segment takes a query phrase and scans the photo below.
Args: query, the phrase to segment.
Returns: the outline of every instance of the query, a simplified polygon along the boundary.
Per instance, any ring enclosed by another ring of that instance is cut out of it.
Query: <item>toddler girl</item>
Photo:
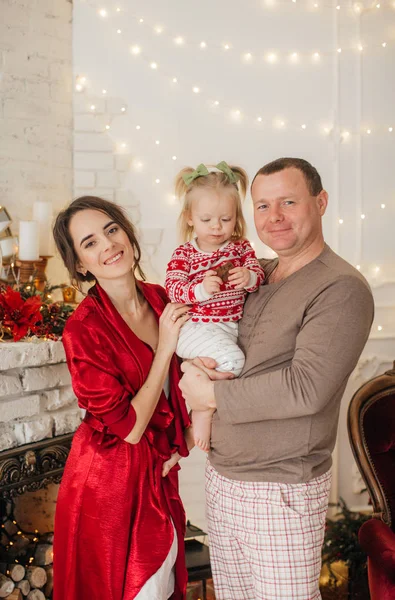
[[[240,192],[245,197],[248,181],[245,171],[239,167],[230,167],[223,161],[210,171],[201,163],[196,170],[189,167],[182,170],[176,178],[176,194],[184,199],[183,208],[179,219],[179,223],[184,243],[175,250],[167,268],[165,287],[171,301],[191,304],[190,318],[181,329],[176,352],[182,358],[210,357],[216,360],[218,370],[231,372],[237,377],[241,372],[246,358],[237,344],[238,322],[242,315],[246,292],[255,292],[264,279],[264,273],[249,242],[245,238],[246,225],[242,212]],[[195,443],[205,451],[209,450],[212,410],[192,413],[192,418]]]

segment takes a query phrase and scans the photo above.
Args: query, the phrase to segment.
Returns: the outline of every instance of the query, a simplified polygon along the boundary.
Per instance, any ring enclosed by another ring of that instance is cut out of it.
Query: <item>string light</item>
[[[104,9],[100,9],[99,11],[99,15],[104,18],[107,17],[107,11]]]
[[[180,46],[184,44],[184,38],[180,36],[179,36],[174,39],[175,44]]]
[[[384,328],[380,325],[378,325],[377,328],[378,331],[382,331],[383,329]]]
[[[340,218],[339,221],[338,219],[339,224],[343,224],[344,222],[344,220]]]
[[[138,46],[133,46],[130,48],[130,52],[135,55],[137,55],[141,53],[141,48]]]
[[[178,81],[176,77],[175,76],[172,80],[173,83],[177,83]]]
[[[177,160],[177,156],[173,155],[172,158],[173,161]]]
[[[90,107],[90,108],[93,112],[96,108],[96,106],[92,104]]]
[[[136,125],[136,130],[140,130],[141,128],[141,126],[140,125]]]
[[[380,205],[381,209],[385,209],[386,205],[383,203]]]
[[[361,218],[363,221],[366,217],[366,215],[365,214],[361,214]]]
[[[117,29],[117,34],[121,34],[122,32],[122,30],[121,29]]]
[[[105,89],[103,89],[102,92],[103,95],[106,95],[107,94],[107,90]]]
[[[156,26],[154,29],[157,34],[161,34],[163,32],[163,28],[160,26]]]
[[[306,130],[307,127],[306,124],[302,124],[301,127],[302,130]]]
[[[196,94],[200,93],[200,88],[196,86],[194,87],[193,88],[193,92]]]
[[[157,63],[155,62],[151,62],[150,65],[151,69],[156,70],[158,67]]]
[[[124,107],[121,107],[121,112],[125,112],[126,111],[126,107],[122,106]]]
[[[160,145],[160,141],[158,140],[156,140],[155,143],[156,145]]]
[[[106,124],[105,129],[108,130],[110,129],[110,125],[108,124]]]
[[[200,42],[200,47],[201,49],[205,49],[207,46],[206,42],[205,41],[201,41],[203,42]]]
[[[160,183],[160,179],[158,177],[156,180],[155,178],[155,183],[158,184]]]

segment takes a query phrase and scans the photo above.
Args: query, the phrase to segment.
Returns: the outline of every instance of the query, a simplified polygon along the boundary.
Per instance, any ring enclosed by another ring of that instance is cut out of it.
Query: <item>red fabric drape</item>
[[[153,350],[133,333],[114,307],[105,292],[97,284],[68,321],[63,338],[74,390],[80,405],[90,416],[76,432],[59,491],[55,521],[54,564],[54,600],[133,600],[146,581],[160,568],[169,551],[173,540],[172,519],[176,528],[179,550],[176,565],[176,586],[172,600],[182,600],[185,596],[187,577],[184,552],[185,515],[178,491],[178,467],[174,468],[165,479],[160,476],[163,463],[176,449],[184,456],[188,454],[183,433],[189,422],[186,406],[178,387],[180,372],[177,357],[173,357],[169,373],[170,383],[169,399],[162,393],[156,409],[143,437],[138,444],[132,445],[123,441],[133,427],[136,417],[130,401],[146,379],[153,360]],[[159,286],[140,282],[141,290],[158,318],[167,302],[164,290]]]

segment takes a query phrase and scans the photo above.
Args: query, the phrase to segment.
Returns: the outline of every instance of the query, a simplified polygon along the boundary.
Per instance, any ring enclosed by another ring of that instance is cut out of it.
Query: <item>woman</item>
[[[81,197],[58,215],[54,228],[55,241],[72,280],[77,284],[84,281],[96,282],[69,320],[64,331],[63,341],[74,390],[80,406],[87,412],[75,435],[59,491],[55,522],[54,567],[54,600],[133,600],[182,600],[185,596],[187,578],[183,542],[185,517],[178,491],[178,466],[169,471],[176,456],[189,454],[183,432],[190,424],[185,404],[178,387],[179,367],[174,353],[180,328],[188,319],[188,306],[168,303],[162,287],[136,279],[135,272],[145,279],[139,263],[141,252],[132,226],[118,205],[96,197]]]

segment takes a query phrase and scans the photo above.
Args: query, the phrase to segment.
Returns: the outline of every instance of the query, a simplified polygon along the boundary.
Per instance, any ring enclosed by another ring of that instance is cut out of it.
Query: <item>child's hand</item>
[[[248,286],[250,279],[250,271],[245,267],[235,267],[229,271],[229,275],[228,280],[236,290],[243,289]]]
[[[221,278],[217,276],[216,271],[212,270],[206,271],[206,273],[202,283],[203,283],[204,290],[212,296],[220,291],[220,287],[223,283]]]

